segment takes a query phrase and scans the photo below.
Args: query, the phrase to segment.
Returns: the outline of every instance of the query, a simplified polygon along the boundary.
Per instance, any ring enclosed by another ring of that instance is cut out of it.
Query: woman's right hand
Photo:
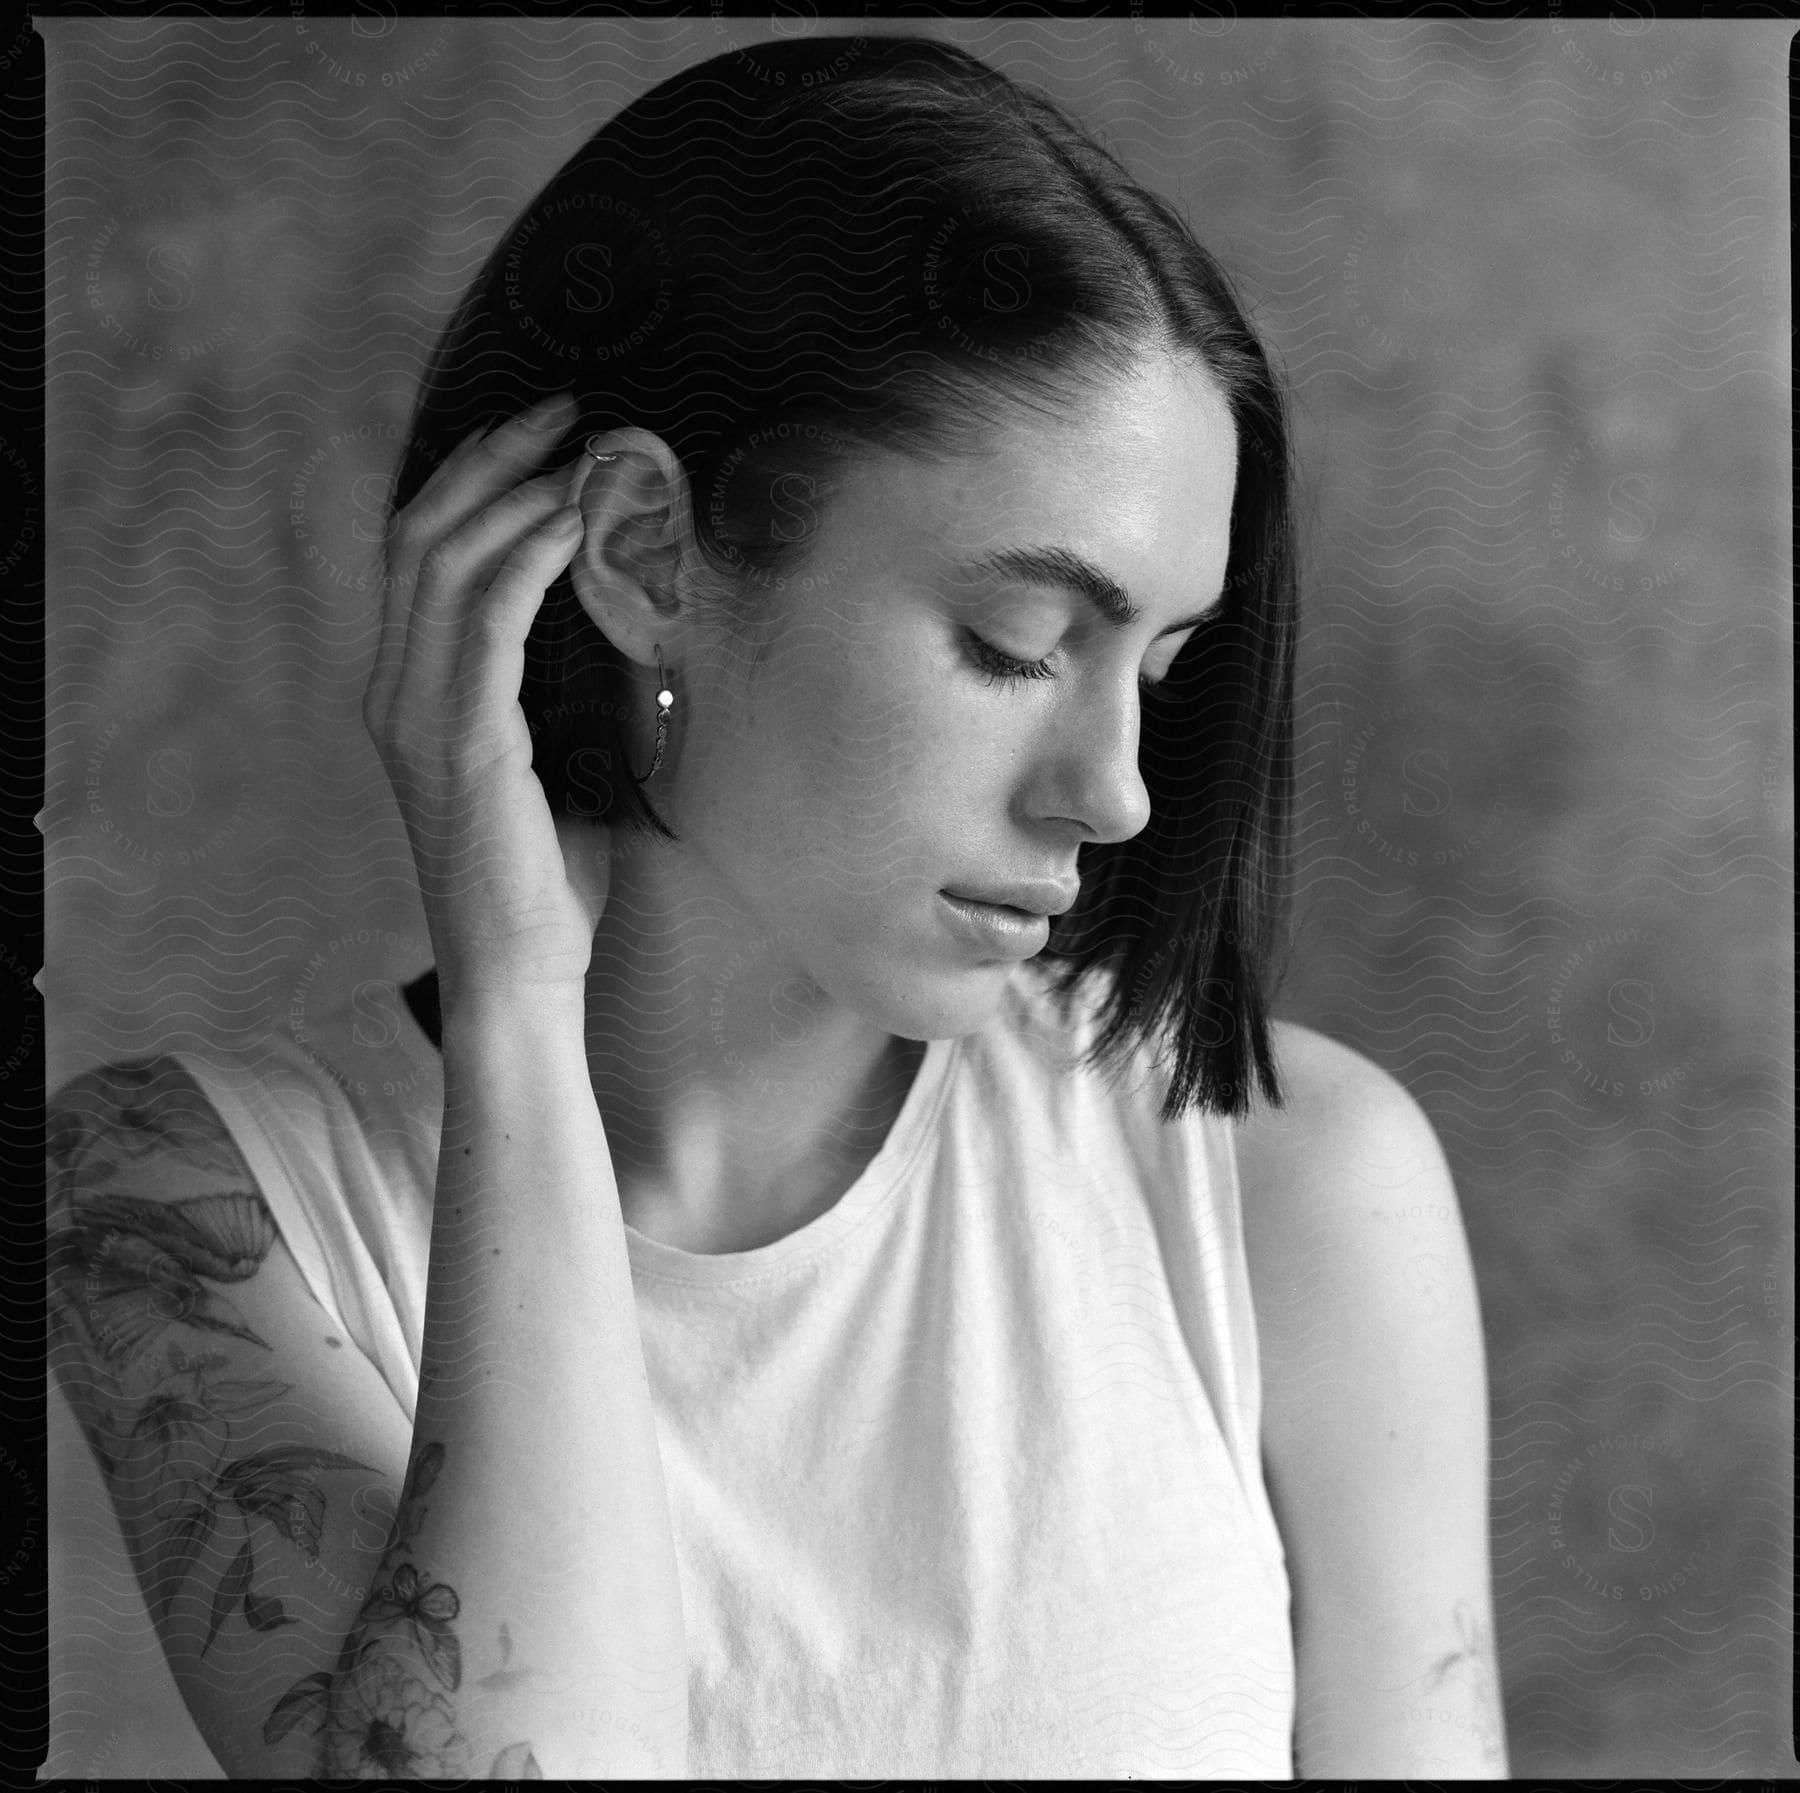
[[[579,469],[571,467],[518,483],[572,421],[574,406],[565,394],[493,430],[464,439],[393,522],[385,547],[383,632],[361,713],[395,793],[410,840],[445,1003],[481,992],[581,993],[608,887],[608,843],[599,827],[569,828],[566,851],[541,784],[532,770],[532,741],[518,701],[527,635],[549,585],[568,565],[580,540]]]

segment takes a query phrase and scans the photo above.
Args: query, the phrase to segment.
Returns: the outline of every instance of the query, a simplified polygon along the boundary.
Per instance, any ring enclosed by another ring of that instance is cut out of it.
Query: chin
[[[1020,960],[973,962],[934,971],[931,975],[901,973],[895,984],[862,1009],[873,1023],[902,1038],[921,1042],[962,1037],[988,1026],[1000,1011],[1008,988],[1020,969]]]

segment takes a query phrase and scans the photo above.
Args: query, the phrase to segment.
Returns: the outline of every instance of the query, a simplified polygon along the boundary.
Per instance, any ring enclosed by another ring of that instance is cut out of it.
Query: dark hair
[[[793,528],[793,493],[829,497],[834,477],[872,448],[928,458],[977,450],[993,425],[1023,408],[1056,416],[1157,350],[1199,360],[1218,384],[1237,426],[1239,454],[1224,598],[1144,706],[1139,754],[1153,815],[1136,838],[1080,849],[1081,895],[1036,961],[1064,1012],[1091,975],[1106,989],[1087,1063],[1112,1066],[1155,1033],[1175,1048],[1163,1114],[1247,1112],[1252,1064],[1264,1095],[1280,1105],[1267,1010],[1285,901],[1292,789],[1295,592],[1287,418],[1280,385],[1223,272],[1176,214],[1055,105],[946,41],[882,36],[811,37],[724,54],[668,78],[601,128],[535,197],[494,250],[448,327],[427,375],[391,504],[398,511],[457,440],[560,390],[575,394],[580,416],[543,465],[560,465],[588,432],[634,425],[664,438],[689,479],[699,552],[744,588],[803,566],[811,533]],[[675,838],[636,789],[622,727],[632,689],[620,657],[582,609],[565,574],[551,589],[528,640],[521,703],[534,732],[534,765],[556,810]]]

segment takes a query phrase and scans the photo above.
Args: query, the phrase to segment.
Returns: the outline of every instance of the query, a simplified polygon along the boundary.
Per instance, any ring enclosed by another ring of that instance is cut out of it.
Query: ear
[[[655,643],[662,643],[667,655],[687,618],[681,595],[680,573],[695,559],[687,479],[678,459],[658,435],[628,427],[589,437],[576,499],[583,515],[583,537],[569,569],[574,591],[587,614],[622,654],[639,665],[653,668]]]

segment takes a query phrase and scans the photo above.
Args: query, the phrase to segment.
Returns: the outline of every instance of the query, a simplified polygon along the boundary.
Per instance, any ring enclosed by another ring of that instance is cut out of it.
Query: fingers
[[[507,755],[520,755],[529,764],[532,743],[518,702],[524,664],[524,644],[546,588],[567,564],[580,540],[579,515],[564,507],[525,532],[507,554],[474,605],[464,605],[457,637],[412,655],[386,730],[387,745],[408,775],[433,790],[454,789]]]
[[[373,730],[392,707],[419,649],[415,643],[422,621],[435,631],[444,625],[437,619],[456,577],[469,575],[474,565],[505,551],[523,530],[534,525],[561,484],[571,482],[566,472],[515,485],[522,472],[538,462],[576,413],[567,394],[543,403],[485,434],[474,431],[458,445],[394,522],[384,549],[383,616],[375,661],[363,702],[364,719]],[[422,580],[428,559],[436,577]],[[426,639],[424,659],[432,659]]]
[[[393,522],[383,547],[383,614],[376,660],[364,701],[365,714],[384,712],[399,681],[420,560],[444,535],[460,526],[537,462],[572,421],[577,407],[565,392],[488,431],[475,430],[463,439]]]
[[[529,481],[502,495],[432,547],[419,564],[392,702],[396,710],[419,717],[442,713],[445,695],[473,637],[490,626],[496,606],[516,602],[521,592],[520,574],[546,565],[543,581],[531,594],[531,615],[541,603],[548,585],[567,563],[579,538],[579,528],[563,528],[565,554],[551,567],[536,536],[563,507],[570,474],[565,468]],[[516,681],[509,698],[518,696]]]
[[[511,547],[467,620],[459,641],[457,663],[449,681],[450,709],[476,740],[503,742],[517,729],[519,744],[529,758],[530,741],[518,703],[524,670],[525,643],[547,588],[568,565],[581,540],[580,513],[573,505],[561,505],[531,528]]]
[[[535,466],[573,420],[576,407],[568,393],[543,402],[485,434],[477,432],[464,440],[422,487],[397,524],[425,546],[461,525],[477,510]]]

